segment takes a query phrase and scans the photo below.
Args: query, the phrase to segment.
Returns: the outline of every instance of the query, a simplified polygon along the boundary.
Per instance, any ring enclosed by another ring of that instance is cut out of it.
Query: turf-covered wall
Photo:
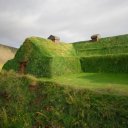
[[[85,56],[83,57],[88,56],[86,57],[91,56],[101,55],[116,54],[123,54],[128,53],[128,34],[126,35],[124,35],[112,37],[103,38],[96,42],[86,41],[79,42],[73,43],[73,47],[75,48],[77,55],[81,57],[81,56]]]
[[[101,39],[97,42],[78,42],[73,44],[74,47],[78,56],[80,57],[81,66],[83,71],[86,72],[117,72],[128,73],[128,35],[121,35],[123,36],[110,37]]]
[[[128,73],[128,54],[124,54],[126,55],[113,55],[99,56],[83,57],[80,59],[82,70],[85,72],[109,72],[120,73],[118,72],[124,73]]]
[[[12,69],[15,71],[19,71],[20,63],[21,62],[26,62],[27,64],[25,69],[25,73],[30,74],[32,74],[38,77],[51,77],[55,75],[61,75],[71,73],[77,73],[81,71],[81,67],[79,59],[76,55],[75,49],[73,48],[72,44],[66,44],[62,43],[58,44],[53,43],[52,41],[41,38],[36,37],[32,37],[25,40],[25,41],[18,51],[13,60],[9,60],[4,66],[3,69],[8,70]]]
[[[78,57],[56,57],[52,58],[52,68],[51,72],[52,70],[52,75],[60,75],[72,73],[77,73],[81,72],[81,65]]]
[[[128,35],[121,35],[123,36],[110,37],[101,39],[97,42],[80,42],[69,44],[62,43],[58,44],[52,42],[52,41],[37,37],[35,37],[27,38],[23,44],[17,52],[14,59],[9,61],[4,65],[3,69],[8,70],[12,69],[16,71],[18,71],[20,62],[27,62],[27,66],[26,67],[25,72],[29,74],[32,74],[39,77],[51,77],[57,75],[62,75],[70,73],[77,73],[81,72],[81,67],[84,73],[85,72],[123,72],[127,73],[128,71]]]

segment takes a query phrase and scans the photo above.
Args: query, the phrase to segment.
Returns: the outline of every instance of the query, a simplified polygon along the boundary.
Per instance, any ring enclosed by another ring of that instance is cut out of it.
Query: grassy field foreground
[[[0,127],[3,128],[127,128],[128,124],[127,119],[128,121],[128,102],[127,87],[128,83],[126,74],[117,74],[112,75],[104,74],[86,74],[72,75],[63,77],[58,77],[51,79],[38,79],[31,76],[23,76],[16,74],[12,72],[2,72],[0,75]],[[113,88],[118,89],[117,95],[115,90],[115,94],[110,93],[103,90],[103,86],[107,88],[110,84]],[[122,95],[122,91],[126,91],[124,96]],[[102,93],[96,90],[102,89]],[[122,88],[121,93],[118,92]],[[74,87],[70,85],[77,85]]]

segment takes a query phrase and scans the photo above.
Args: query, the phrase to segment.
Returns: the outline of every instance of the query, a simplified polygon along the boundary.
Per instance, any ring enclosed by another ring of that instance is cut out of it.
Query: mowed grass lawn
[[[128,74],[121,74],[117,73],[119,74],[107,73],[82,73],[78,74],[68,75],[57,77],[52,78],[52,82],[53,81],[60,84],[64,84],[65,86],[70,85],[68,86],[72,86],[76,88],[86,88],[97,91],[103,93],[110,93],[115,94],[128,95]]]

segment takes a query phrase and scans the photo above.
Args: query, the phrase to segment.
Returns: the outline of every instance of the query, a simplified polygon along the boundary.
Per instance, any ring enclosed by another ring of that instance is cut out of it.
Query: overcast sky
[[[46,38],[51,34],[56,35],[60,37],[62,41],[67,42],[73,42],[83,40],[88,40],[92,34],[101,34],[102,37],[118,35],[124,34],[128,34],[128,0],[0,0],[0,43],[16,47],[19,47],[23,42],[26,37],[34,36],[38,36]]]

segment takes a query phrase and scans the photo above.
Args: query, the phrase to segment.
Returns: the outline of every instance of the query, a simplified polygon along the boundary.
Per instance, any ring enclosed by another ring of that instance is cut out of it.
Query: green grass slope
[[[107,93],[100,93],[96,91],[84,88],[76,88],[67,86],[46,80],[39,80],[35,78],[28,76],[23,76],[16,74],[12,72],[2,72],[0,75],[0,128],[30,128],[34,127],[39,128],[93,128],[127,128],[128,124],[127,120],[128,110],[128,95],[122,95],[118,94],[118,95]]]
[[[9,61],[4,65],[3,69],[8,70],[12,69],[16,71],[20,70],[19,69],[19,62],[26,61],[27,61],[26,73],[32,74],[39,77],[51,77],[54,75],[61,75],[67,73],[71,73],[80,72],[80,65],[79,58],[75,57],[76,55],[75,51],[72,45],[70,44],[66,44],[62,43],[58,44],[53,43],[52,41],[37,37],[33,37],[26,39],[22,46],[20,48],[17,52],[15,57],[14,59]]]
[[[76,50],[78,56],[86,57],[91,56],[105,55],[118,54],[123,54],[128,53],[128,34],[124,35],[122,35],[113,37],[101,38],[99,41],[95,42],[88,41],[84,41],[73,43],[73,45]]]
[[[62,75],[72,73],[76,73],[81,72],[81,68],[83,72],[101,72],[128,73],[128,35],[122,35],[120,36],[110,37],[101,39],[97,42],[80,42],[69,44],[62,43],[58,44],[53,43],[52,41],[37,37],[32,37],[25,40],[25,41],[18,51],[14,59],[9,61],[4,65],[3,69],[8,70],[12,69],[16,71],[16,73],[19,69],[19,63],[22,61],[27,61],[26,73],[36,75],[34,76],[43,77],[50,77]]]
[[[127,35],[122,36],[114,37],[109,38],[101,39],[101,41],[96,43],[91,43],[65,44],[61,43],[59,44],[55,44],[49,40],[46,40],[42,38],[34,37],[29,38],[25,40],[25,41],[18,51],[14,58],[6,63],[2,69],[10,70],[12,69],[17,72],[19,69],[19,62],[23,61],[27,61],[26,73],[32,74],[36,76],[42,78],[36,78],[32,76],[28,75],[20,75],[15,73],[11,71],[6,72],[2,71],[0,74],[0,128],[69,128],[127,128],[128,124],[128,82],[127,77],[128,79],[128,61],[127,44],[128,42]],[[93,73],[79,73],[81,70],[81,66],[83,71],[84,72],[93,72]],[[111,47],[114,47],[118,52],[114,52]],[[93,49],[92,51],[87,53],[87,49]],[[117,44],[121,48],[117,50]],[[94,73],[95,72],[106,72],[104,73]],[[107,72],[117,72],[115,73],[105,73]],[[81,49],[85,49],[84,53]],[[98,53],[96,49],[100,49]],[[107,49],[105,53],[103,49]],[[127,49],[123,50],[124,46]]]
[[[81,66],[83,71],[86,72],[112,72],[116,73],[120,72],[125,73],[123,72],[128,73],[128,33],[127,35],[123,35],[119,36],[105,38],[101,39],[97,42],[81,42],[73,43],[73,45],[76,50],[77,54],[80,58]]]

